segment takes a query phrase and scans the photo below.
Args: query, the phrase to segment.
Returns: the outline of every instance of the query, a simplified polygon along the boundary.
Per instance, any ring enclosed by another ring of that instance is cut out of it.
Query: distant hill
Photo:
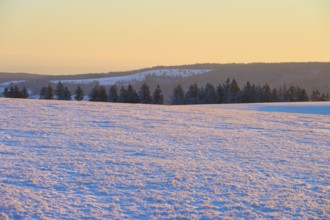
[[[297,85],[306,89],[309,94],[314,89],[319,89],[322,93],[326,93],[330,94],[330,62],[322,63],[314,62],[308,63],[262,63],[240,64],[198,64],[178,66],[160,66],[151,68],[125,72],[96,73],[73,75],[62,75],[58,76],[21,73],[0,73],[0,93],[7,86],[11,84],[21,86],[26,86],[34,96],[39,94],[40,88],[49,83],[55,84],[59,81],[63,82],[67,87],[73,91],[80,84],[87,95],[93,86],[98,83],[108,88],[112,84],[124,85],[131,84],[137,89],[144,80],[150,86],[152,90],[159,84],[165,96],[165,100],[168,101],[173,89],[177,84],[181,84],[185,90],[191,84],[196,83],[201,86],[209,82],[215,85],[222,83],[228,78],[235,78],[241,86],[248,81],[252,83],[264,85],[263,84],[267,83],[272,87],[276,88],[284,84],[291,85]]]

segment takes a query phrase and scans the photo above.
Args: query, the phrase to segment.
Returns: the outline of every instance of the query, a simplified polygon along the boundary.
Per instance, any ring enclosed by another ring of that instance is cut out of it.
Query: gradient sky
[[[162,65],[176,65],[198,63],[226,63],[273,62],[330,61],[330,0],[324,0],[160,0],[0,0],[0,71],[41,73],[46,74],[68,74],[125,70]]]

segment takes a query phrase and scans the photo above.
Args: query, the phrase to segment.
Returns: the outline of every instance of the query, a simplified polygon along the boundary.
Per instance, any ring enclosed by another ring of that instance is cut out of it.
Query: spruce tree
[[[216,91],[213,85],[209,83],[207,83],[205,87],[204,92],[205,96],[204,101],[203,103],[210,104],[216,103],[217,101],[217,96]]]
[[[235,79],[232,79],[232,81],[230,85],[230,93],[229,102],[231,103],[235,103],[240,102],[240,89],[238,85],[238,84]]]
[[[83,100],[84,96],[84,94],[82,89],[79,85],[75,91],[75,100],[79,101]]]
[[[63,93],[62,101],[63,100],[71,100],[71,93],[67,87],[65,87]]]
[[[47,84],[49,85],[46,87],[42,87],[41,91],[40,92],[40,99],[53,99],[54,95],[54,94],[51,84]]]
[[[56,88],[55,93],[56,96],[58,100],[64,100],[64,88],[65,90],[63,83],[62,85],[61,81],[59,81]]]
[[[16,86],[15,85],[13,94],[12,98],[22,98],[22,95],[18,87]]]
[[[53,89],[51,85],[52,84],[48,84],[47,88],[46,89],[47,93],[46,91],[46,99],[53,99],[54,95]]]
[[[22,95],[22,98],[28,98],[29,96],[28,90],[27,90],[25,86],[24,85],[22,92],[21,91]]]
[[[216,103],[224,103],[224,90],[222,85],[220,84],[219,84],[216,89],[216,96],[217,98]]]
[[[271,93],[271,102],[277,102],[278,100],[278,93],[276,89],[277,88],[274,88]]]
[[[121,86],[119,93],[118,102],[122,103],[126,103],[127,101],[127,91],[124,86]]]
[[[144,82],[140,88],[139,93],[139,99],[141,103],[147,104],[151,104],[152,102],[152,98],[150,94],[150,89],[148,85]]]
[[[195,104],[205,104],[206,102],[206,92],[204,88],[202,87],[200,87],[198,92],[197,103]]]
[[[272,98],[271,90],[268,84],[266,83],[262,88],[262,100],[260,101],[265,102],[271,102]]]
[[[90,101],[106,102],[107,100],[107,96],[105,88],[102,86],[96,85],[92,90],[89,96],[90,97]]]
[[[241,102],[246,103],[252,103],[253,101],[253,92],[252,87],[249,81],[248,81],[244,87],[242,92],[241,95]]]
[[[232,99],[230,80],[228,77],[223,86],[223,97],[224,103],[230,103]]]
[[[188,90],[185,95],[185,103],[188,104],[198,104],[198,99],[200,90],[196,83],[191,85],[190,85]]]
[[[185,103],[184,96],[184,91],[181,86],[180,84],[176,86],[173,91],[172,97],[171,104],[177,105],[181,105]]]
[[[158,84],[153,94],[153,103],[156,104],[162,104],[164,103],[164,99],[162,93],[162,92],[159,85]]]
[[[127,102],[130,103],[138,103],[140,102],[139,97],[139,96],[130,83],[127,88]]]
[[[117,86],[116,85],[112,85],[109,90],[108,101],[111,102],[117,102],[119,97],[118,96]]]

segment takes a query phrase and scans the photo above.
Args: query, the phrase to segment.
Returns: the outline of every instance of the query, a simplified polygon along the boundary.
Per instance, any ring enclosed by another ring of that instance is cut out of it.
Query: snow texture
[[[100,78],[84,79],[74,80],[54,80],[50,82],[54,83],[58,83],[60,81],[63,83],[76,84],[89,84],[95,82],[99,82],[100,85],[113,85],[119,83],[126,84],[130,82],[139,81],[143,81],[146,77],[147,76],[162,76],[183,77],[187,77],[200,74],[203,74],[211,71],[212,70],[204,69],[156,69],[158,70],[153,70],[140,72],[133,74],[125,76],[116,76]]]
[[[250,110],[244,105],[165,106],[34,100],[22,100],[1,98],[0,106],[0,219],[185,219],[208,219],[231,218],[255,219],[259,218],[282,219],[330,219],[330,120],[329,115],[270,112],[256,111],[257,104],[253,104]],[[325,108],[329,108],[329,103],[317,103]],[[278,104],[278,106],[289,108],[289,104]],[[304,109],[308,104],[296,104]]]

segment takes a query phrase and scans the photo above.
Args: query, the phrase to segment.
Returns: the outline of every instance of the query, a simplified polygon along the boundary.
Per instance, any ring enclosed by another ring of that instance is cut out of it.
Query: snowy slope
[[[253,219],[257,218],[294,219],[311,218],[330,219],[330,119],[327,115],[266,112],[251,110],[240,110],[239,105],[234,108],[226,108],[215,105],[199,106],[163,106],[32,100],[0,99],[0,219],[102,219],[115,219],[122,218],[137,219],[168,218],[211,219],[223,217]]]
[[[54,83],[58,83],[60,81],[63,83],[74,84],[88,84],[94,82],[99,82],[100,85],[113,85],[117,83],[127,83],[135,81],[143,81],[147,75],[159,76],[186,77],[206,73],[212,70],[202,69],[157,69],[155,70],[145,71],[125,76],[118,76],[99,78],[87,79],[71,80],[54,80],[50,82]]]

